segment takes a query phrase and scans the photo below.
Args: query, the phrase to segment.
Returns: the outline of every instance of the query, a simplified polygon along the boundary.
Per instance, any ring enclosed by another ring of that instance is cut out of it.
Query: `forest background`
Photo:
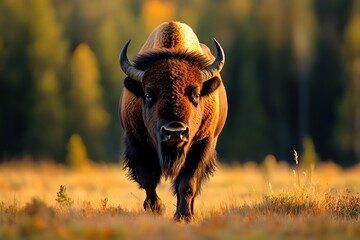
[[[332,160],[344,166],[360,163],[360,1],[324,0],[240,0],[180,0],[176,1],[146,0],[104,0],[1,0],[0,5],[0,161],[6,161],[25,156],[38,160],[46,159],[65,163],[73,147],[87,151],[87,155],[95,162],[121,162],[122,143],[122,131],[118,113],[118,103],[123,85],[124,75],[118,65],[119,52],[128,38],[132,40],[128,54],[133,59],[153,28],[165,21],[178,20],[191,26],[201,42],[205,43],[214,51],[212,38],[216,38],[225,50],[226,62],[221,74],[228,93],[229,115],[217,147],[220,161],[225,163],[253,161],[260,162],[270,153],[278,159],[292,161],[294,148],[302,155],[307,152],[312,153],[311,157],[321,161]]]

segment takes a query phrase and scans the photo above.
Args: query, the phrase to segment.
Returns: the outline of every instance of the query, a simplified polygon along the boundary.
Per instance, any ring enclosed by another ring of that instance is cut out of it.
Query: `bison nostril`
[[[180,134],[181,141],[182,140],[186,140],[188,138],[189,134],[189,128],[187,127],[186,126],[185,130],[183,130]]]
[[[164,127],[162,127],[161,130],[162,139],[163,141],[167,141],[171,139],[171,131],[168,130]]]

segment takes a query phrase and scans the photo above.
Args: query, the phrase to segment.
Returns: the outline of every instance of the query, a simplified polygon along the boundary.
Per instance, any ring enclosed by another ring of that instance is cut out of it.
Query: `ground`
[[[360,165],[347,169],[342,169],[333,163],[319,164],[313,168],[293,166],[283,163],[272,162],[259,165],[252,163],[241,165],[220,165],[213,178],[203,186],[203,190],[195,203],[195,221],[190,224],[174,222],[172,218],[175,210],[176,198],[171,194],[171,182],[163,180],[157,191],[165,204],[165,210],[162,215],[147,214],[142,208],[145,194],[135,183],[127,179],[126,174],[120,164],[107,165],[99,164],[76,169],[50,163],[35,163],[27,161],[7,163],[0,164],[0,239],[46,238],[57,239],[131,239],[135,238],[160,239],[298,239],[310,238],[331,239],[360,239],[360,199],[359,195],[360,183]]]

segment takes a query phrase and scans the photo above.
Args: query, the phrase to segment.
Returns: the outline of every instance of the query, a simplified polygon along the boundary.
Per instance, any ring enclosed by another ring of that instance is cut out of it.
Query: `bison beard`
[[[173,178],[177,176],[183,166],[185,162],[186,155],[185,152],[184,147],[176,148],[178,147],[170,147],[163,143],[161,143],[160,146],[159,156],[160,164],[163,173],[166,179],[170,177],[171,178]]]

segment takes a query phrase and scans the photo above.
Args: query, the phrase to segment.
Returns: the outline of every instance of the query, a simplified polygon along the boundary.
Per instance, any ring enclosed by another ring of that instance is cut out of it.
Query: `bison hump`
[[[157,49],[166,48],[174,48],[194,52],[198,52],[203,54],[203,52],[198,39],[196,35],[192,29],[187,25],[183,23],[172,21],[172,22],[160,24],[157,28],[154,29],[139,52],[140,54]]]

